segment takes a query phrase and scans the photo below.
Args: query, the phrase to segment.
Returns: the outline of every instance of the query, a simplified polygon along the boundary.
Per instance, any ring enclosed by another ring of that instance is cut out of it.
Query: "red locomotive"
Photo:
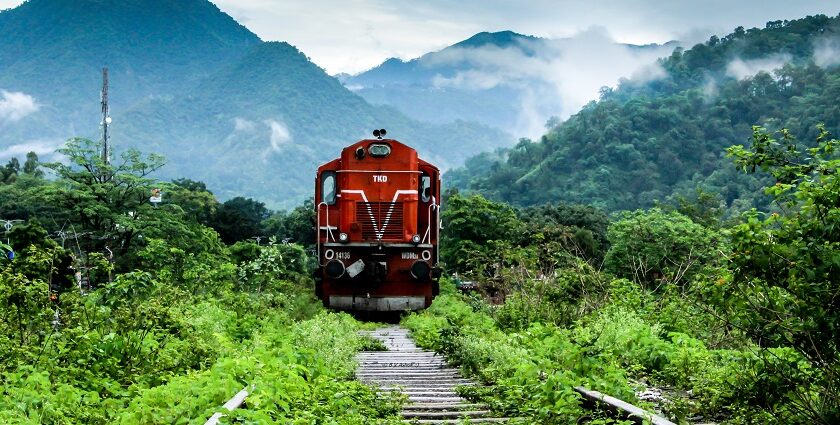
[[[340,157],[319,167],[316,180],[317,251],[319,267],[316,277],[316,294],[327,307],[340,310],[363,311],[394,311],[419,310],[428,307],[439,290],[438,279],[441,273],[438,263],[440,173],[438,168],[418,157],[416,150],[393,139],[385,139],[386,130],[374,130],[374,139],[365,139],[343,149]]]

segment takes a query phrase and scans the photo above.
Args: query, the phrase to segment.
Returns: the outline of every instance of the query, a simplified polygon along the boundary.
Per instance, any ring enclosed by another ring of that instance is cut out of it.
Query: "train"
[[[441,178],[439,168],[419,157],[416,150],[394,139],[386,138],[386,129],[373,130],[373,138],[361,140],[342,149],[340,157],[319,166],[315,180],[316,250],[318,265],[315,276],[315,294],[330,309],[355,312],[390,312],[415,311],[428,308],[439,291],[440,266],[438,244],[441,230],[440,205]]]

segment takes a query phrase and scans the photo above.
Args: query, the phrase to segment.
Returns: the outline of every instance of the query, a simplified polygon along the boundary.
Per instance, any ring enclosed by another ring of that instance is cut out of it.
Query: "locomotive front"
[[[366,311],[394,311],[419,310],[428,307],[439,290],[438,240],[440,225],[439,209],[440,189],[440,174],[438,168],[418,158],[415,150],[393,139],[384,139],[385,130],[376,130],[373,135],[378,138],[362,140],[343,149],[341,157],[319,167],[316,183],[317,252],[320,264],[316,279],[316,294],[328,308],[343,310]]]

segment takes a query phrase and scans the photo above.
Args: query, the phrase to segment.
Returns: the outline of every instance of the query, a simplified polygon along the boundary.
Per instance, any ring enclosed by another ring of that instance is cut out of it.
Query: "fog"
[[[604,28],[596,27],[583,32],[572,38],[555,40],[524,41],[520,45],[503,48],[492,46],[477,48],[450,48],[426,58],[420,63],[427,66],[453,66],[464,69],[449,77],[439,75],[432,81],[437,88],[451,87],[469,90],[485,90],[500,86],[517,89],[521,98],[511,100],[519,103],[520,115],[517,120],[516,134],[536,137],[543,133],[546,121],[553,115],[565,119],[579,110],[585,104],[598,98],[600,89],[604,86],[615,86],[620,78],[632,78],[636,81],[643,82],[664,77],[666,72],[657,64],[657,58],[671,54],[674,45],[642,48],[618,44]]]
[[[265,148],[262,152],[261,157],[262,161],[267,161],[271,154],[280,152],[284,147],[289,145],[292,140],[291,132],[288,128],[281,120],[273,119],[266,119],[258,122],[241,117],[234,117],[233,122],[234,128],[232,133],[228,135],[227,140],[234,142],[245,140],[253,141],[259,145],[265,144]]]
[[[5,161],[14,157],[18,158],[22,162],[28,152],[34,152],[39,156],[41,160],[53,158],[56,156],[55,150],[62,146],[64,141],[60,139],[38,139],[12,145],[0,150],[0,161]]]
[[[273,120],[266,120],[265,123],[270,129],[270,138],[269,138],[271,149],[276,152],[280,152],[282,145],[283,145],[291,141],[290,133],[287,127],[279,121]]]
[[[726,70],[727,75],[740,80],[753,76],[760,72],[766,72],[770,73],[774,70],[782,68],[784,64],[790,62],[792,58],[790,54],[775,54],[764,58],[745,60],[737,58],[728,63]]]
[[[814,50],[814,60],[817,65],[824,68],[833,66],[840,65],[840,37],[827,37],[819,40],[815,43]]]

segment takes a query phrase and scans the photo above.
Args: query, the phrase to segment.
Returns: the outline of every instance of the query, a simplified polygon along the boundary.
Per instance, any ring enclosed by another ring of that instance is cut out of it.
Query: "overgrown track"
[[[391,326],[364,333],[382,341],[388,351],[368,351],[359,353],[357,357],[359,368],[356,373],[358,379],[383,391],[399,391],[407,395],[409,402],[402,411],[402,415],[407,423],[433,424],[461,423],[462,419],[468,418],[470,423],[506,423],[506,418],[494,417],[484,405],[469,403],[456,394],[455,387],[461,385],[475,385],[472,381],[463,378],[458,370],[448,366],[442,357],[430,351],[421,350],[408,338],[407,330],[397,326]]]

